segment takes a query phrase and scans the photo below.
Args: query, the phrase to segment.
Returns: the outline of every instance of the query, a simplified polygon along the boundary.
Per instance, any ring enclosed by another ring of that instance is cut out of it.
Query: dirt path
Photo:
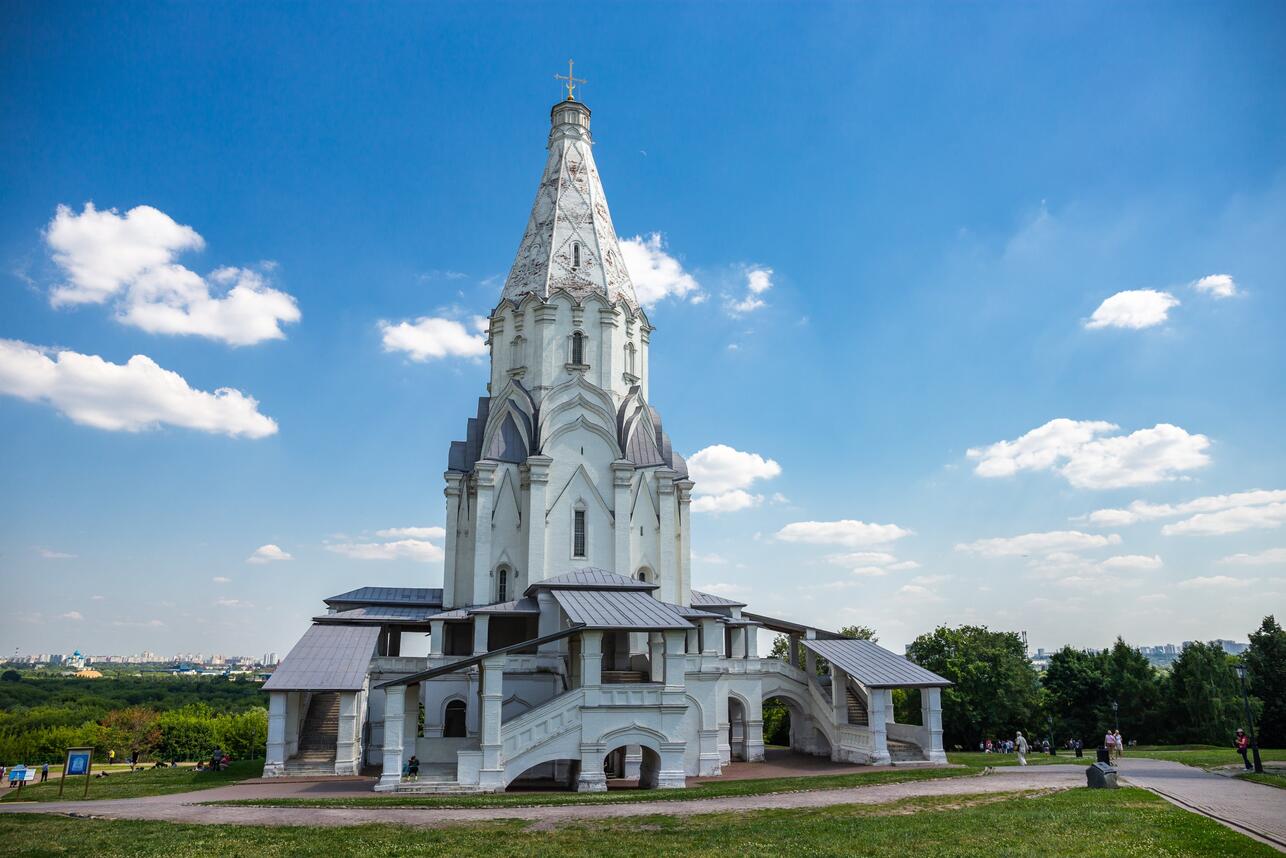
[[[974,796],[1025,790],[1069,788],[1084,785],[1083,769],[1052,771],[1050,766],[990,775],[766,795],[715,798],[690,801],[663,800],[635,803],[533,807],[493,807],[458,809],[373,807],[327,808],[202,806],[199,802],[264,796],[258,785],[232,786],[185,794],[109,801],[57,802],[0,805],[0,813],[55,813],[106,819],[139,819],[201,824],[335,827],[377,823],[427,827],[505,819],[525,819],[551,826],[565,821],[657,815],[689,815],[782,808],[810,808],[844,804],[874,805],[923,796]]]

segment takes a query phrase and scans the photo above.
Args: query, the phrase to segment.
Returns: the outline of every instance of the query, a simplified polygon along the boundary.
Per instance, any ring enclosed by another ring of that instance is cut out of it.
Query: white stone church
[[[451,443],[445,479],[446,535],[443,588],[362,587],[332,598],[269,680],[270,715],[265,776],[381,770],[377,791],[500,791],[517,782],[598,791],[614,778],[637,779],[642,787],[682,788],[690,776],[718,776],[729,762],[763,760],[762,703],[776,697],[789,707],[791,749],[856,764],[943,763],[940,692],[948,681],[875,644],[749,611],[746,604],[691,590],[691,479],[650,398],[648,363],[653,328],[634,294],[593,156],[589,109],[570,97],[552,108],[548,155],[527,226],[499,303],[490,315],[491,381],[460,441]],[[895,724],[891,693],[896,687],[921,689],[921,724]],[[760,630],[790,635],[787,660],[759,657]]]

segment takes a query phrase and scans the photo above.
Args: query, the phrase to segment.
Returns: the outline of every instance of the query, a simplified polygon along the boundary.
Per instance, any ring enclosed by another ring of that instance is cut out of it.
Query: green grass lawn
[[[498,794],[445,796],[373,794],[369,796],[341,798],[305,798],[229,800],[209,803],[223,805],[290,807],[402,807],[447,808],[537,806],[628,803],[664,800],[688,801],[718,797],[752,795],[838,788],[977,775],[978,771],[965,769],[908,769],[900,771],[885,771],[850,774],[735,780],[702,783],[682,790],[615,790],[604,793],[549,792],[519,792]]]
[[[1276,772],[1267,772],[1262,773],[1248,772],[1237,775],[1239,778],[1258,783],[1276,787],[1286,789],[1286,774],[1281,773],[1280,770]]]
[[[1140,746],[1126,751],[1125,757],[1142,757],[1172,761],[1203,768],[1210,768],[1241,763],[1241,758],[1231,747],[1199,746]],[[974,767],[999,766],[1018,765],[1017,754],[989,754],[977,752],[948,752],[949,762]],[[1039,765],[1077,763],[1088,765],[1096,761],[1096,749],[1086,748],[1082,758],[1076,758],[1072,752],[1060,750],[1056,757],[1035,753],[1029,754],[1027,760],[1029,765]],[[1266,761],[1286,761],[1286,749],[1261,749],[1261,758]]]
[[[91,777],[88,788],[88,799],[114,799],[178,793],[227,785],[234,782],[258,776],[262,773],[263,760],[234,761],[228,769],[218,772],[198,772],[192,767],[156,769],[141,768],[132,773],[127,769],[114,771],[106,778]],[[51,773],[50,780],[44,784],[29,784],[22,788],[21,797],[23,801],[58,801],[58,779]],[[76,776],[67,778],[63,800],[80,799],[85,789],[84,777]],[[0,801],[13,801],[18,799],[18,790],[5,788]]]
[[[681,817],[655,816],[572,822],[547,829],[519,820],[428,829],[381,825],[340,828],[175,825],[170,823],[78,819],[49,815],[0,815],[0,840],[46,855],[142,856],[247,855],[409,856],[413,855],[600,856],[855,855],[895,858],[918,854],[964,858],[971,856],[1067,856],[1071,858],[1118,858],[1123,855],[1210,856],[1274,856],[1276,851],[1207,819],[1182,810],[1140,789],[1073,790],[1050,794],[912,799],[880,806],[774,810]]]
[[[947,756],[950,763],[978,769],[993,766],[1015,766],[1019,764],[1017,754],[990,754],[979,752],[948,752]],[[1072,751],[1060,751],[1057,757],[1039,753],[1028,753],[1027,758],[1028,765],[1073,764],[1091,765],[1096,759],[1094,751],[1089,749],[1082,758],[1076,758]]]

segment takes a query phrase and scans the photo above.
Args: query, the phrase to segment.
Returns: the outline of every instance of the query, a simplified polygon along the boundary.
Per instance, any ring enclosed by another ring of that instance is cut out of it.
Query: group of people
[[[198,760],[196,767],[196,771],[219,771],[227,768],[230,764],[232,760],[229,754],[221,749],[216,748],[212,753],[209,762]]]
[[[1103,746],[1108,752],[1110,761],[1114,762],[1120,759],[1123,754],[1125,743],[1119,729],[1110,730],[1105,733]]]
[[[0,763],[0,783],[8,778],[9,784],[9,788],[13,788],[26,779],[27,766],[23,764],[18,764],[10,768]],[[49,776],[49,763],[44,763],[40,770],[39,782],[43,783],[47,781]]]

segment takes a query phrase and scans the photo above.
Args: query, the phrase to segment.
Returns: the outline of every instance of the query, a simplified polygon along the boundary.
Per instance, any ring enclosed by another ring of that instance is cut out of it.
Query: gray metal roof
[[[723,621],[729,620],[726,616],[708,611],[701,610],[697,608],[684,606],[674,606],[678,614],[687,619],[717,619]]]
[[[728,599],[715,595],[692,590],[690,591],[691,599],[691,604],[696,607],[745,607],[746,603]]]
[[[469,614],[498,614],[502,615],[523,614],[536,614],[540,612],[539,605],[536,599],[524,597],[518,600],[476,607],[468,609]]]
[[[379,587],[362,587],[323,600],[328,606],[336,603],[347,604],[410,605],[421,605],[441,607],[443,591],[439,588]]]
[[[597,589],[650,591],[658,589],[658,585],[623,576],[596,567],[584,567],[562,575],[532,583],[527,589],[525,595],[531,595],[541,589]]]
[[[917,665],[905,658],[866,640],[842,639],[828,640],[802,639],[803,646],[831,662],[864,686],[871,688],[944,687],[952,685],[950,681]]]
[[[330,624],[359,623],[391,623],[422,624],[427,622],[431,616],[441,613],[438,607],[407,607],[372,605],[314,617],[314,622]]]
[[[263,689],[271,691],[303,690],[350,691],[362,689],[381,629],[374,625],[321,625],[313,624],[306,632],[265,683]]]
[[[589,628],[605,629],[655,630],[666,629],[689,629],[694,627],[679,614],[675,606],[658,601],[648,593],[634,590],[555,589],[552,594],[572,622],[582,624]]]

